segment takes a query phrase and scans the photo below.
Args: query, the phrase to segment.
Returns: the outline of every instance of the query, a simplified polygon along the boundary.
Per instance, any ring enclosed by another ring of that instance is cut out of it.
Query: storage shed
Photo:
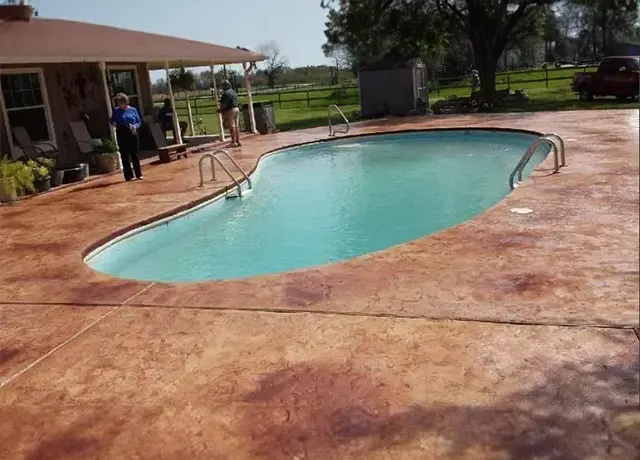
[[[361,112],[363,117],[372,117],[388,115],[403,116],[418,113],[421,109],[425,111],[428,107],[428,94],[425,78],[425,65],[418,59],[402,60],[386,57],[363,65],[359,71],[359,77]]]

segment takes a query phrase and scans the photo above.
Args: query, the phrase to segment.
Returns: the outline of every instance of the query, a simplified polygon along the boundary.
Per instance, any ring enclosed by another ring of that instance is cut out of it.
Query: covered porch
[[[23,4],[19,8],[0,5],[0,154],[18,158],[24,154],[14,133],[16,128],[23,127],[36,147],[42,150],[57,149],[60,153],[60,162],[82,161],[82,155],[70,126],[71,122],[85,122],[92,138],[108,138],[114,136],[108,122],[117,92],[125,92],[130,98],[130,103],[140,111],[141,117],[149,120],[155,113],[151,87],[151,71],[164,70],[168,78],[171,68],[210,67],[241,63],[247,77],[255,62],[263,59],[262,55],[243,49],[227,47],[178,38],[79,22],[32,17],[32,8]],[[251,131],[256,132],[249,77],[244,79],[249,98]],[[182,143],[177,112],[174,121],[177,143]],[[169,83],[169,98],[175,99]]]

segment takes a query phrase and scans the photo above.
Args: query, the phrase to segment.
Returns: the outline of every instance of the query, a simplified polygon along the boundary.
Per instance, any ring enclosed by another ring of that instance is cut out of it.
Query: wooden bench
[[[187,151],[188,145],[186,144],[168,144],[168,143],[158,122],[148,124],[150,130],[158,151],[159,162],[166,163],[170,162],[173,157],[179,158],[183,157],[186,158],[188,153]]]

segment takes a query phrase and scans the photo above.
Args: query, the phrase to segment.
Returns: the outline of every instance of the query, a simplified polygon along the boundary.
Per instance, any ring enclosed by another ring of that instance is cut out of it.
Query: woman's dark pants
[[[142,174],[138,155],[139,151],[139,139],[138,135],[133,133],[129,128],[118,128],[116,132],[119,149],[123,167],[124,176],[126,180],[132,180],[135,174],[136,179],[142,177]]]

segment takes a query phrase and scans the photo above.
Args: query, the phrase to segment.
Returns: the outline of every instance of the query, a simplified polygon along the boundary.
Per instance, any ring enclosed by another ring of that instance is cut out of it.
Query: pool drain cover
[[[533,210],[529,208],[513,208],[510,210],[512,213],[521,214],[529,214],[533,212]]]

